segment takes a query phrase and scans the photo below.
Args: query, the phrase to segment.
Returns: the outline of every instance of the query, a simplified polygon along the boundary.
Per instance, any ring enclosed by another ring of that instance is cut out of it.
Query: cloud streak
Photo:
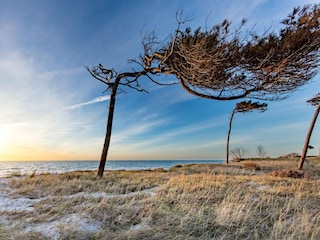
[[[71,110],[72,110],[80,108],[84,106],[85,106],[93,104],[102,102],[107,101],[110,99],[110,96],[99,96],[101,97],[97,97],[89,101],[73,105],[67,107],[64,109]]]
[[[112,144],[115,149],[125,149],[129,152],[148,152],[147,148],[152,151],[162,149],[175,148],[179,151],[177,148],[178,145],[187,154],[192,152],[190,145],[201,145],[202,147],[207,146],[208,137],[200,137],[198,138],[192,137],[201,132],[211,132],[216,128],[220,128],[224,125],[223,121],[214,122],[210,120],[204,121],[200,123],[192,124],[187,125],[182,127],[165,129],[166,127],[160,128],[165,122],[167,127],[173,122],[173,120],[169,121],[165,120],[159,120],[153,123],[142,123],[139,125],[132,127],[132,129],[125,129],[121,132],[116,132],[113,137]],[[149,134],[149,137],[144,136],[136,142],[136,135],[147,133],[144,131],[150,132],[158,128],[162,131],[155,133]]]

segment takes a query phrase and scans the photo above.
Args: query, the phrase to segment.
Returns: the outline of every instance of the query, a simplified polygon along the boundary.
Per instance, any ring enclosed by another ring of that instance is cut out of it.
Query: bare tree
[[[153,74],[158,74],[151,69],[138,71],[133,70],[132,72],[117,73],[114,69],[107,69],[100,64],[97,66],[92,68],[86,67],[86,68],[92,76],[99,81],[107,85],[107,89],[105,91],[110,91],[110,97],[108,117],[105,138],[100,160],[98,171],[98,176],[102,178],[105,167],[107,157],[111,138],[112,129],[114,112],[117,94],[124,91],[118,87],[120,86],[124,86],[135,90],[141,92],[148,92],[143,88],[142,88],[139,82],[139,78],[143,76],[147,77],[155,83],[159,85],[171,85],[175,83],[170,83],[166,84],[155,81],[151,76]]]
[[[257,155],[261,158],[265,158],[266,156],[266,151],[262,145],[258,145],[256,151]]]
[[[314,97],[307,101],[309,103],[313,106],[317,106],[308,131],[305,142],[300,159],[298,166],[298,169],[302,169],[307,153],[308,148],[312,149],[313,147],[309,145],[310,140],[314,126],[318,116],[320,109],[320,92],[314,96]]]
[[[229,145],[230,135],[231,131],[232,123],[235,113],[247,113],[256,110],[263,112],[267,109],[267,104],[265,103],[254,102],[248,101],[243,101],[238,103],[237,103],[231,114],[229,124],[228,134],[227,137],[226,156],[226,163],[230,162],[229,161]]]
[[[235,148],[230,151],[232,156],[233,156],[233,159],[236,159],[241,160],[249,151],[249,150],[243,147],[237,147]]]
[[[181,30],[186,21],[178,20],[178,28],[169,42],[162,44],[157,51],[149,46],[149,51],[145,51],[144,61],[146,66],[157,65],[157,68],[175,75],[184,89],[190,93],[200,97],[218,100],[231,100],[245,98],[253,98],[263,100],[278,100],[283,99],[294,90],[307,83],[314,76],[319,65],[320,49],[320,26],[319,22],[320,12],[320,3],[313,6],[307,6],[294,8],[292,13],[281,22],[285,26],[277,33],[267,31],[260,36],[251,31],[243,31],[245,21],[236,29],[230,27],[231,23],[227,20],[204,31],[200,28],[193,31],[189,28]]]

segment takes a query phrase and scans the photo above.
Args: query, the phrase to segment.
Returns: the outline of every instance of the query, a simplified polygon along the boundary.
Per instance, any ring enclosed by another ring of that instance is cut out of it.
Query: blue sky
[[[141,37],[144,33],[155,31],[160,40],[164,40],[176,27],[176,12],[182,9],[184,14],[193,20],[187,24],[194,29],[199,26],[214,25],[227,18],[236,25],[244,18],[248,19],[247,28],[251,29],[254,25],[257,32],[270,27],[276,31],[280,26],[279,22],[289,14],[294,6],[318,2],[310,0],[230,0],[226,1],[210,0],[157,0],[153,1],[141,0],[130,1],[118,0],[56,0],[52,1],[34,0],[0,0],[0,160],[99,160],[104,138],[109,96],[103,93],[105,86],[92,78],[83,66],[93,66],[100,63],[119,72],[129,70],[135,66],[128,64],[127,59],[138,57],[142,52]],[[146,78],[142,83],[149,92],[145,94],[132,91],[118,96],[116,105],[113,132],[109,154],[110,159],[224,159],[227,132],[229,117],[236,101],[224,102],[201,99],[186,93],[180,86],[162,87],[151,84]],[[256,156],[255,151],[258,145],[263,145],[269,156],[274,157],[292,152],[300,152],[315,108],[305,102],[319,91],[319,73],[311,83],[301,88],[285,100],[278,102],[269,102],[268,110],[263,113],[236,114],[231,135],[230,148],[243,147],[250,149],[248,156]],[[317,154],[320,144],[320,128],[318,120],[310,144],[316,147],[309,154]],[[175,80],[174,76],[163,76],[156,80]]]

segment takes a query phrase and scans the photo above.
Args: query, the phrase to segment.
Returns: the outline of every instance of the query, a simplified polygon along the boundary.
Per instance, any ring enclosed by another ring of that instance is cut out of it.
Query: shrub
[[[285,178],[283,177],[298,178],[303,178],[308,176],[303,173],[301,173],[297,171],[289,169],[290,170],[274,171],[269,175],[276,177],[280,177]]]
[[[244,164],[243,162],[243,166],[245,169],[252,170],[261,170],[261,167],[257,164],[253,162],[245,162]]]

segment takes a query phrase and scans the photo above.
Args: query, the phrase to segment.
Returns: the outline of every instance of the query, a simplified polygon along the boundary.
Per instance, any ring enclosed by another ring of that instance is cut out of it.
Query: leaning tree
[[[226,163],[230,162],[229,161],[229,143],[231,130],[233,118],[236,113],[246,113],[251,112],[255,110],[257,110],[261,112],[263,112],[267,110],[267,104],[265,103],[254,102],[248,101],[243,101],[238,103],[237,103],[231,114],[229,124],[228,134],[227,136],[226,155]]]
[[[303,166],[307,153],[308,148],[310,148],[309,143],[313,129],[317,119],[318,115],[320,111],[320,92],[319,92],[312,98],[307,101],[307,102],[313,106],[317,106],[308,131],[305,142],[300,159],[298,166],[298,168],[299,170],[303,168]]]
[[[200,97],[218,100],[231,100],[245,98],[253,98],[263,100],[278,100],[286,98],[290,93],[311,80],[315,75],[319,65],[320,47],[320,3],[315,5],[294,8],[292,13],[281,22],[285,26],[277,33],[267,31],[260,35],[256,34],[252,31],[244,31],[245,20],[237,29],[231,28],[231,23],[226,20],[208,30],[199,28],[193,31],[189,28],[181,30],[186,21],[178,21],[178,28],[168,42],[164,42],[161,46],[155,49],[149,46],[155,46],[157,42],[153,41],[145,43],[145,51],[143,59],[145,68],[156,65],[158,69],[175,75],[184,89],[188,92]]]
[[[85,67],[94,78],[108,86],[105,92],[110,92],[110,98],[108,116],[105,138],[100,160],[98,171],[98,176],[102,178],[104,171],[111,139],[114,112],[117,94],[123,92],[124,90],[118,87],[125,87],[133,89],[140,92],[148,92],[140,85],[139,80],[142,77],[147,77],[153,82],[159,85],[171,85],[176,83],[162,83],[154,80],[152,75],[157,75],[158,73],[157,69],[150,68],[145,70],[145,69],[138,71],[133,70],[129,72],[125,72],[119,73],[112,69],[108,69],[99,64],[99,65],[91,68]]]

